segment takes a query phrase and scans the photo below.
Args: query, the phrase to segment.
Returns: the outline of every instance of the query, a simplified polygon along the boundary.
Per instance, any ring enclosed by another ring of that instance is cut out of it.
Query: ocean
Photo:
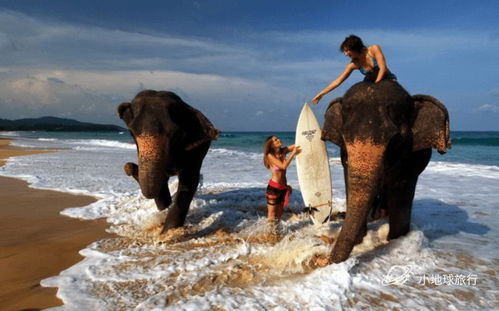
[[[499,294],[497,276],[499,265],[499,222],[495,215],[499,207],[499,132],[452,132],[452,148],[444,155],[433,152],[432,160],[419,179],[413,206],[411,232],[405,236],[386,243],[387,221],[370,222],[368,234],[346,262],[316,269],[311,263],[313,256],[328,253],[332,246],[324,242],[319,236],[337,236],[342,222],[337,220],[315,228],[304,212],[294,162],[288,170],[288,182],[294,189],[289,206],[283,217],[283,239],[275,244],[257,238],[266,232],[265,188],[271,173],[262,166],[262,145],[266,137],[275,133],[286,144],[293,144],[295,133],[225,132],[210,148],[202,167],[202,182],[192,203],[182,234],[162,236],[158,234],[163,213],[157,212],[154,201],[143,198],[136,182],[123,173],[123,163],[137,161],[135,146],[128,132],[3,132],[1,136],[15,139],[13,145],[34,148],[55,148],[61,151],[11,158],[0,170],[0,175],[25,179],[34,187],[95,196],[98,201],[86,207],[65,209],[62,213],[70,217],[85,219],[105,218],[116,238],[96,241],[79,252],[86,258],[59,274],[43,280],[41,286],[58,287],[58,295],[65,303],[55,310],[371,310],[401,309],[418,310],[484,310],[499,309]],[[339,211],[345,211],[345,190],[338,148],[327,142],[333,179],[333,205]],[[174,191],[177,181],[173,178],[169,187]]]

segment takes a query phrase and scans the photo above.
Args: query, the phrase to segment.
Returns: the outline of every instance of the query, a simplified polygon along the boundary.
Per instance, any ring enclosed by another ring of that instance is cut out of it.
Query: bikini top
[[[275,171],[283,170],[283,171],[285,170],[281,169],[275,165],[274,165],[270,168]]]
[[[373,69],[371,70],[365,70],[364,67],[360,66],[359,69],[359,70],[362,74],[366,75],[380,69],[375,58],[370,54],[367,55],[371,58],[371,59],[373,63]]]

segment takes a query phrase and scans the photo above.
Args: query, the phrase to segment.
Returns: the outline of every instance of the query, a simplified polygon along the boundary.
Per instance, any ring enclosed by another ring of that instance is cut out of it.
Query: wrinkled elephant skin
[[[340,147],[347,195],[347,207],[345,220],[335,245],[330,256],[330,262],[338,263],[347,259],[356,243],[360,243],[367,231],[367,221],[369,212],[381,209],[387,212],[389,219],[389,239],[394,239],[406,234],[410,228],[411,210],[418,176],[426,167],[431,157],[431,148],[435,148],[442,154],[450,147],[448,112],[444,105],[434,98],[426,95],[418,95],[410,96],[396,81],[382,81],[378,83],[360,82],[351,87],[342,98],[337,98],[331,102],[325,114],[325,121],[322,133],[322,139],[331,141]]]
[[[143,194],[147,198],[154,199],[159,210],[169,209],[164,225],[163,231],[183,226],[193,197],[198,186],[201,166],[212,140],[216,139],[219,132],[203,114],[182,101],[182,99],[172,92],[147,90],[139,93],[131,103],[123,103],[118,106],[118,113],[120,117],[126,124],[136,144],[138,157],[138,164],[128,162],[124,166],[125,173],[137,180]],[[177,175],[179,180],[177,192],[173,204],[168,185],[169,176]]]

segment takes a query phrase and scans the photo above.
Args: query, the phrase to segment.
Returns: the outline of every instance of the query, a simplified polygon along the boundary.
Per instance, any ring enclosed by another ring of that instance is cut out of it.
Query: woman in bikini
[[[288,199],[291,192],[291,187],[287,185],[286,170],[296,154],[301,152],[299,146],[291,145],[283,148],[281,141],[275,136],[270,136],[265,140],[264,147],[264,153],[263,162],[264,166],[272,172],[272,176],[269,181],[266,193],[267,199],[267,203],[268,219],[269,223],[276,224],[279,220],[283,213],[284,208],[288,203]],[[286,153],[291,153],[287,158]]]
[[[383,80],[392,80],[396,81],[396,76],[388,69],[384,55],[379,45],[372,45],[368,47],[365,46],[360,38],[354,35],[350,35],[343,42],[340,47],[340,51],[351,58],[351,62],[347,64],[345,70],[333,81],[325,88],[314,97],[312,101],[317,104],[323,96],[330,92],[342,84],[350,75],[354,70],[358,69],[365,77],[364,81],[371,81],[377,83]]]

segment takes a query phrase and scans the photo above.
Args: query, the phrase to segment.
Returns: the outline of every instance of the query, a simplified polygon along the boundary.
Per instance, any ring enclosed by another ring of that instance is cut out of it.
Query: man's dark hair
[[[365,47],[362,41],[359,37],[352,34],[351,36],[346,37],[342,44],[340,46],[340,51],[343,52],[346,50],[355,51],[353,52],[361,53],[362,51]]]

